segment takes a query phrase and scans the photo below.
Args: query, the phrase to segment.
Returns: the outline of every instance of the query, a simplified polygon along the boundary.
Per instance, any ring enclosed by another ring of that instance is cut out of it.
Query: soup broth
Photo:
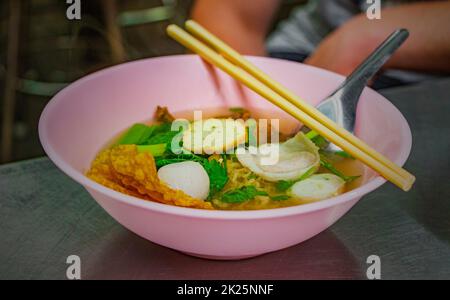
[[[330,180],[326,176],[335,176],[330,173],[338,174],[363,175],[363,167],[361,163],[351,158],[334,156],[329,157],[319,149],[321,161],[326,159],[332,165],[333,170],[322,165],[313,170],[309,170],[310,174],[303,174],[294,180],[267,180],[268,175],[257,168],[253,169],[248,165],[244,165],[240,156],[233,153],[194,156],[192,160],[199,162],[204,166],[214,160],[218,162],[211,165],[221,165],[226,175],[226,183],[222,185],[220,189],[214,192],[210,189],[208,198],[201,200],[209,203],[212,209],[227,210],[249,210],[268,209],[294,206],[316,201],[314,197],[300,197],[295,195],[305,195],[311,188],[306,185],[308,178],[318,188],[322,188],[322,182],[317,181],[322,174],[326,180]],[[224,120],[238,116],[251,117],[257,123],[261,120],[269,120],[269,128],[275,132],[279,133],[279,141],[280,145],[296,139],[297,133],[302,127],[296,120],[280,112],[264,110],[253,110],[246,116],[243,109],[215,108],[201,111],[203,120],[219,119]],[[352,180],[347,180],[342,188],[335,195],[354,189],[361,184],[361,179],[348,176]],[[188,120],[192,126],[194,119],[193,111],[186,111],[173,114],[173,118]],[[121,139],[129,130],[129,128],[110,141],[102,151],[107,151],[119,145]],[[170,165],[159,157],[155,157],[156,167],[159,170]],[[144,191],[142,195],[144,199],[159,201],[156,197],[162,195],[150,193]],[[155,119],[142,123],[149,127],[161,125]],[[213,171],[209,170],[210,183],[212,188],[215,179]],[[133,189],[133,195],[138,197],[143,190]],[[302,154],[295,152],[285,154],[289,157]],[[171,155],[167,156],[175,162],[182,162],[181,158],[176,161]],[[297,185],[298,181],[303,181],[305,186]],[[270,132],[266,143],[271,143]],[[304,154],[303,159],[311,157]],[[299,141],[306,138],[302,135]],[[247,130],[247,139],[250,134]],[[209,167],[204,167],[207,172]],[[118,181],[119,186],[122,181]]]

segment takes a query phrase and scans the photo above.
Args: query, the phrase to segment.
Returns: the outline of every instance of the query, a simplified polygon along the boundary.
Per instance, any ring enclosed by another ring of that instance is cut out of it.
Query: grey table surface
[[[450,279],[450,91],[450,79],[381,91],[404,113],[411,126],[414,138],[414,146],[406,167],[417,176],[417,182],[411,192],[405,193],[389,184],[364,197],[352,210],[328,230],[303,243],[281,251],[242,261],[213,261],[194,258],[160,246],[140,238],[117,223],[99,207],[83,188],[64,175],[46,158],[0,166],[0,279],[66,279],[66,260],[69,255],[78,255],[81,259],[81,279],[365,279],[367,268],[367,256],[378,255],[381,260],[381,274],[383,279]]]

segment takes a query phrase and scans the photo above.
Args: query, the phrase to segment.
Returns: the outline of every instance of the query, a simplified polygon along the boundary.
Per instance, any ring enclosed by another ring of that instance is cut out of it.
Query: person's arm
[[[306,62],[309,64],[331,70],[342,74],[347,75],[385,39],[391,33],[398,28],[407,28],[410,32],[410,37],[391,59],[387,64],[385,68],[392,68],[431,72],[450,72],[450,1],[430,1],[404,5],[382,10],[382,20],[370,20],[363,14],[352,19],[327,37],[319,46],[315,52]]]
[[[273,18],[277,10],[281,0],[259,0],[255,1],[239,0],[197,0],[192,11],[192,18],[200,23],[233,47],[240,52],[244,54],[257,55],[261,56],[266,55],[265,40]]]

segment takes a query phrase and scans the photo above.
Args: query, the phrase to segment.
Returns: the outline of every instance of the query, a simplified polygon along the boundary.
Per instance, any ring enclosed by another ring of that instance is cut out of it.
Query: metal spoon
[[[343,83],[339,88],[317,106],[317,109],[329,118],[353,134],[355,125],[357,104],[364,89],[372,77],[376,74],[392,55],[404,42],[409,36],[408,30],[404,29],[399,29],[394,32],[361,64],[353,72]],[[343,151],[339,147],[329,142],[325,150],[332,153]]]

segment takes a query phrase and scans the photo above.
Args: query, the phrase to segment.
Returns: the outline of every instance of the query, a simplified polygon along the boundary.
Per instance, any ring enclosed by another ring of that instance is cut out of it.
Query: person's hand
[[[374,50],[377,44],[378,40],[382,41],[382,38],[376,38],[369,28],[368,20],[366,18],[356,17],[339,28],[326,37],[320,44],[315,51],[306,61],[307,64],[329,70],[347,76]]]
[[[282,0],[263,0],[253,1],[231,0],[196,0],[191,13],[191,17],[239,52],[246,55],[251,55],[266,56],[267,52],[265,46],[265,41],[267,33],[271,25],[273,18]]]

